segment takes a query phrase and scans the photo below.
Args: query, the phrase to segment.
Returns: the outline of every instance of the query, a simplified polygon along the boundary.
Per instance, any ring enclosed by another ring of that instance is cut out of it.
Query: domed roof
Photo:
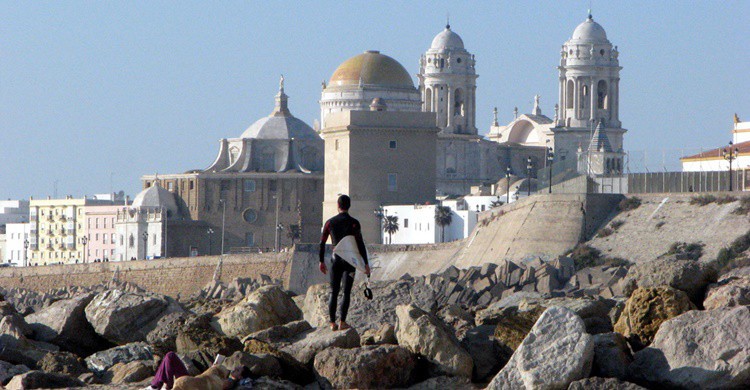
[[[405,88],[414,89],[413,81],[411,77],[404,67],[396,60],[377,51],[369,50],[345,61],[337,68],[331,77],[329,85],[334,86],[345,86],[374,85],[386,87]]]
[[[171,212],[171,215],[176,215],[178,209],[174,194],[160,185],[156,180],[153,185],[140,192],[135,198],[132,204],[133,207],[164,208]]]
[[[601,25],[594,21],[593,22],[593,17],[589,14],[587,20],[577,26],[573,33],[572,38],[574,40],[597,41],[607,41],[607,36],[605,31]]]
[[[450,25],[446,25],[446,27],[443,31],[436,35],[432,42],[431,49],[464,49],[464,44],[460,36],[454,32],[450,29]]]
[[[304,122],[291,114],[288,108],[288,97],[284,92],[284,80],[282,75],[280,82],[279,92],[276,96],[276,106],[272,113],[268,116],[260,119],[255,122],[241,134],[241,138],[268,139],[319,139],[317,132]]]

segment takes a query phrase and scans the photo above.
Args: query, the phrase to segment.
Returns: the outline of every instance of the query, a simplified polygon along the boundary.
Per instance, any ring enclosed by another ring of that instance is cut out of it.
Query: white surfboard
[[[333,254],[339,256],[358,270],[365,272],[365,264],[364,259],[358,248],[355,237],[352,235],[348,235],[340,240],[333,250]]]

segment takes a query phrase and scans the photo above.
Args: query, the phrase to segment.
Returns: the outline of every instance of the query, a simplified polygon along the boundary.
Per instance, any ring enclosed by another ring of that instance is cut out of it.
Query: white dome
[[[437,35],[434,38],[431,45],[431,49],[464,49],[464,44],[462,40],[459,35],[454,32],[450,29],[450,25],[447,25],[445,29]]]
[[[574,40],[578,40],[603,42],[607,41],[607,36],[605,31],[601,25],[594,21],[591,15],[589,15],[589,18],[585,21],[577,26],[573,33],[572,38]]]
[[[135,198],[132,204],[134,208],[142,207],[158,209],[163,207],[170,212],[171,215],[176,215],[179,210],[173,193],[162,187],[157,181],[153,185],[140,192]]]

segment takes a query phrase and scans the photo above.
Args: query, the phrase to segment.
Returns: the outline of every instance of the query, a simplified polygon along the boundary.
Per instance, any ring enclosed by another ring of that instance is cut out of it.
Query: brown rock
[[[45,372],[58,373],[77,377],[84,373],[90,372],[85,366],[85,362],[77,356],[69,352],[49,352],[37,363],[38,367]]]
[[[739,276],[724,278],[717,283],[709,286],[706,299],[703,304],[706,310],[710,310],[745,305],[750,305],[750,276]]]
[[[615,326],[615,331],[626,337],[634,350],[640,350],[651,343],[661,324],[665,321],[695,308],[685,292],[663,285],[662,287],[637,288],[628,300]]]
[[[519,311],[516,307],[511,307],[504,310],[503,315],[498,318],[494,336],[501,344],[505,353],[507,353],[505,360],[509,359],[512,354],[518,347],[534,325],[546,308],[541,307],[537,307],[529,311]]]
[[[139,382],[149,377],[154,375],[154,370],[151,362],[145,361],[134,361],[127,363],[118,363],[109,370],[113,375],[110,383],[117,384]]]
[[[367,346],[359,348],[347,349],[333,347],[320,352],[316,357],[314,363],[315,370],[318,375],[320,384],[324,388],[386,388],[403,387],[409,384],[411,373],[415,366],[415,358],[407,349],[397,346],[389,345],[385,346]]]

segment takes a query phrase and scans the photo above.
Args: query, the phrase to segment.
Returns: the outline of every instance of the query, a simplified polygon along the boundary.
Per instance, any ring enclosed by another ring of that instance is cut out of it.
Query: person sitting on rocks
[[[150,390],[161,389],[163,385],[168,390],[172,389],[176,379],[188,375],[187,369],[182,361],[175,353],[170,351],[166,353],[160,364],[152,381],[150,386],[142,390]]]
[[[188,370],[177,354],[171,351],[165,354],[150,385],[143,390],[165,389],[170,390],[218,390],[239,389],[246,388],[246,386],[251,385],[252,377],[250,369],[246,366],[239,366],[230,372],[221,365],[214,365],[210,367],[200,375],[193,377],[188,375]],[[158,351],[155,355],[159,355]]]
[[[319,254],[319,270],[325,275],[328,271],[324,259],[327,240],[329,236],[334,247],[346,236],[354,236],[360,254],[365,264],[365,273],[369,276],[370,272],[365,245],[361,233],[361,226],[358,220],[350,216],[348,212],[351,205],[351,201],[348,195],[341,195],[337,202],[339,214],[331,218],[325,223],[321,238]],[[334,255],[331,265],[330,279],[331,293],[329,301],[330,330],[344,330],[350,328],[346,321],[356,268],[338,255]],[[344,283],[344,295],[342,301],[340,323],[336,325],[337,302],[342,279]]]

